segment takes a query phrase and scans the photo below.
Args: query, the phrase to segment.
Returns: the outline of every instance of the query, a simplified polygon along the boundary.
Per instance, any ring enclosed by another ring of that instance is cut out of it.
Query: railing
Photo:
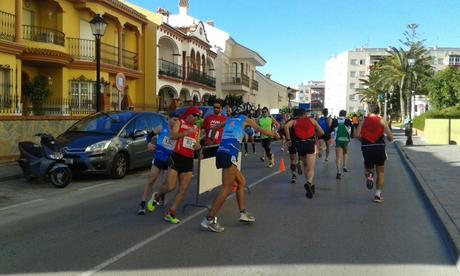
[[[209,76],[204,73],[200,71],[195,69],[189,68],[187,72],[187,80],[192,81],[206,85],[206,86],[215,88],[216,86],[216,82],[214,77]]]
[[[259,85],[259,84],[256,80],[252,80],[251,83],[251,89],[258,91]]]
[[[64,116],[81,115],[85,115],[90,114],[96,112],[95,104],[94,101],[78,102],[74,99],[70,98],[62,99],[37,99],[28,99],[22,104],[24,116],[35,116],[58,115]]]
[[[8,40],[10,41],[14,41],[15,37],[15,15],[1,11],[0,12],[0,39]]]
[[[29,25],[23,25],[23,39],[27,40],[40,42],[49,43],[57,45],[64,46],[65,39],[65,35],[63,32],[56,30],[48,28]]]
[[[137,70],[138,68],[138,58],[137,53],[133,52],[123,49],[122,52],[122,56],[123,66],[130,69]]]
[[[118,65],[118,47],[113,46],[109,44],[101,42],[100,57],[101,61],[105,63],[116,65]]]
[[[176,78],[182,79],[182,68],[180,65],[161,59],[159,61],[159,75],[164,75]]]
[[[75,59],[85,61],[94,61],[95,59],[95,41],[93,40],[88,39],[72,38],[67,38],[67,49],[70,55]]]
[[[241,74],[226,74],[225,77],[224,84],[231,85],[242,85],[248,87],[249,87],[250,79],[247,75]]]

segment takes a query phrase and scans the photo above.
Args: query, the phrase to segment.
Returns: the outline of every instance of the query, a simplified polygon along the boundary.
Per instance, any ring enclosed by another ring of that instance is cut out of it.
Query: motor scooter
[[[43,180],[50,182],[55,188],[65,188],[71,181],[72,177],[72,173],[65,160],[60,146],[52,135],[43,133],[39,133],[34,136],[40,137],[40,143],[39,145],[33,142],[27,141],[19,142],[18,147],[20,152],[20,156],[18,162],[23,172],[24,177],[29,181],[36,179]]]

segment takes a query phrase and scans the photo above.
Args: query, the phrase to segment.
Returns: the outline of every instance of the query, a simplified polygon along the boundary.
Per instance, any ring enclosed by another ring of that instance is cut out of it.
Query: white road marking
[[[180,224],[177,224],[167,228],[152,236],[143,241],[142,241],[128,249],[117,255],[107,260],[87,271],[78,275],[81,276],[89,276],[94,274],[98,272],[128,255],[139,249],[143,247],[162,236],[172,231],[191,220],[207,211],[208,210],[204,209],[199,211],[183,220],[182,220]],[[280,173],[278,170],[264,177],[249,185],[249,187],[253,187],[269,178],[274,176]],[[232,194],[228,199],[234,197],[236,194]]]
[[[38,198],[40,199],[36,199],[21,203],[1,208],[0,207],[0,211],[4,211],[10,209],[11,209],[28,205],[39,202],[46,200],[42,198]]]
[[[80,188],[79,191],[81,191],[93,189],[97,188],[111,184],[115,183],[113,182],[115,181],[108,181],[104,182],[100,184],[87,187],[83,188]]]

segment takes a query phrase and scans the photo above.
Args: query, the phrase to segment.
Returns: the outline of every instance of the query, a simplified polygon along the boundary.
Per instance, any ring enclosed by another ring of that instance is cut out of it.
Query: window
[[[350,89],[355,89],[356,85],[355,83],[350,83],[350,86],[349,84]]]
[[[71,80],[71,108],[79,110],[92,110],[96,109],[96,82],[92,81],[80,80]]]
[[[12,80],[12,69],[8,68],[1,68],[0,66],[0,107],[11,107],[12,105],[12,87],[13,89]]]
[[[351,77],[356,77],[356,71],[351,71],[350,74]]]
[[[449,65],[460,65],[460,56],[456,55],[457,56],[449,56]]]
[[[361,65],[365,65],[366,64],[364,59],[361,59],[359,63]]]
[[[357,60],[355,59],[351,59],[350,64],[352,65],[356,65],[357,64]]]
[[[365,77],[365,71],[360,71],[359,74],[360,77]]]

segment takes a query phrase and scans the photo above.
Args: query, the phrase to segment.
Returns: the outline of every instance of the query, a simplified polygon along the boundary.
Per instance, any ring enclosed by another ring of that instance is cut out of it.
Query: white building
[[[366,109],[365,103],[361,102],[362,96],[356,95],[358,88],[365,88],[361,83],[360,79],[367,79],[369,73],[372,66],[384,57],[389,55],[386,48],[359,48],[357,49],[344,52],[327,60],[325,68],[325,106],[331,114],[336,115],[342,109],[348,112],[353,112],[362,111]],[[460,65],[460,48],[428,48],[429,52],[433,57],[433,66],[436,71],[442,70],[449,66],[456,66]],[[418,97],[414,103],[413,111],[416,115],[427,110],[428,105],[426,98]]]
[[[324,107],[325,83],[324,81],[307,81],[309,82],[299,84],[299,92],[296,94],[297,102],[302,103],[309,103],[311,111],[316,112],[321,112]]]

